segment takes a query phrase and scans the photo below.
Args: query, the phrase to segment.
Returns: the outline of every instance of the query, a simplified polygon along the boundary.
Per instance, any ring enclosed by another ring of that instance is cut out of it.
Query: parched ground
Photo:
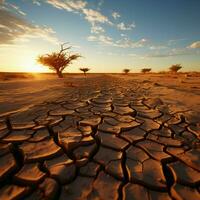
[[[72,200],[113,200],[117,199],[130,200],[163,200],[174,199],[195,200],[200,199],[200,81],[198,76],[174,75],[135,75],[90,75],[86,78],[74,76],[61,80],[10,81],[1,83],[0,90],[0,200],[15,199],[35,200],[39,199]]]

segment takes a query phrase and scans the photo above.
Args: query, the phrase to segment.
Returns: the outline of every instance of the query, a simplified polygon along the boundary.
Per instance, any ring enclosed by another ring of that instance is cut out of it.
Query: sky
[[[66,68],[65,72],[79,72],[79,67],[88,67],[93,72],[107,73],[111,72],[115,73],[120,72],[125,68],[129,68],[133,72],[138,72],[143,68],[152,68],[154,72],[165,71],[173,64],[181,64],[183,67],[183,71],[200,71],[200,0],[0,0],[0,71],[19,72],[48,72],[48,68],[42,66],[37,63],[36,58],[41,55],[59,50],[62,43],[68,42],[67,45],[72,46],[71,53],[75,52],[79,53],[83,56]]]

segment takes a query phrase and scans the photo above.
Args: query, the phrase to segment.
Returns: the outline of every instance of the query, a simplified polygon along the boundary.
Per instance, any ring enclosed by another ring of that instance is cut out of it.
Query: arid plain
[[[0,82],[0,180],[1,187],[0,192],[0,199],[67,199],[97,199],[106,200],[125,199],[129,200],[138,199],[150,200],[187,199],[195,200],[200,199],[200,73],[194,73],[150,73],[148,74],[89,74],[85,76],[78,74],[65,74],[65,78],[59,79],[51,75],[28,75],[28,77],[11,78],[1,75]]]

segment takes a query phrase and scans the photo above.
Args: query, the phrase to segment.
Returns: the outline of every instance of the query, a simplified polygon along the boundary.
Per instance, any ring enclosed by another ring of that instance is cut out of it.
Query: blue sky
[[[124,68],[129,68],[134,72],[138,72],[142,68],[149,67],[156,71],[166,70],[170,65],[178,63],[182,64],[185,71],[194,70],[200,70],[200,11],[200,0],[111,0],[7,0],[0,0],[0,58],[1,60],[0,71],[45,71],[45,69],[37,64],[35,60],[38,55],[54,51],[59,49],[59,44],[63,42],[69,42],[73,47],[73,51],[78,52],[84,56],[65,70],[72,72],[78,72],[79,67],[88,67],[92,69],[92,72],[120,72]],[[13,58],[9,59],[11,53],[13,54]]]

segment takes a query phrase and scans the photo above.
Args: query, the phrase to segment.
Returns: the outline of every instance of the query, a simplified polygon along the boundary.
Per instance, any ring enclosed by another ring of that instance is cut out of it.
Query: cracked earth
[[[135,199],[150,200],[161,200],[176,199],[195,200],[200,199],[200,130],[199,121],[193,111],[171,109],[158,97],[148,97],[149,90],[133,80],[124,80],[110,76],[100,77],[94,79],[87,79],[77,86],[67,88],[62,96],[53,101],[46,101],[25,110],[0,115],[0,200],[14,199],[37,200],[41,199],[76,200],[90,199],[111,200],[131,200]]]

